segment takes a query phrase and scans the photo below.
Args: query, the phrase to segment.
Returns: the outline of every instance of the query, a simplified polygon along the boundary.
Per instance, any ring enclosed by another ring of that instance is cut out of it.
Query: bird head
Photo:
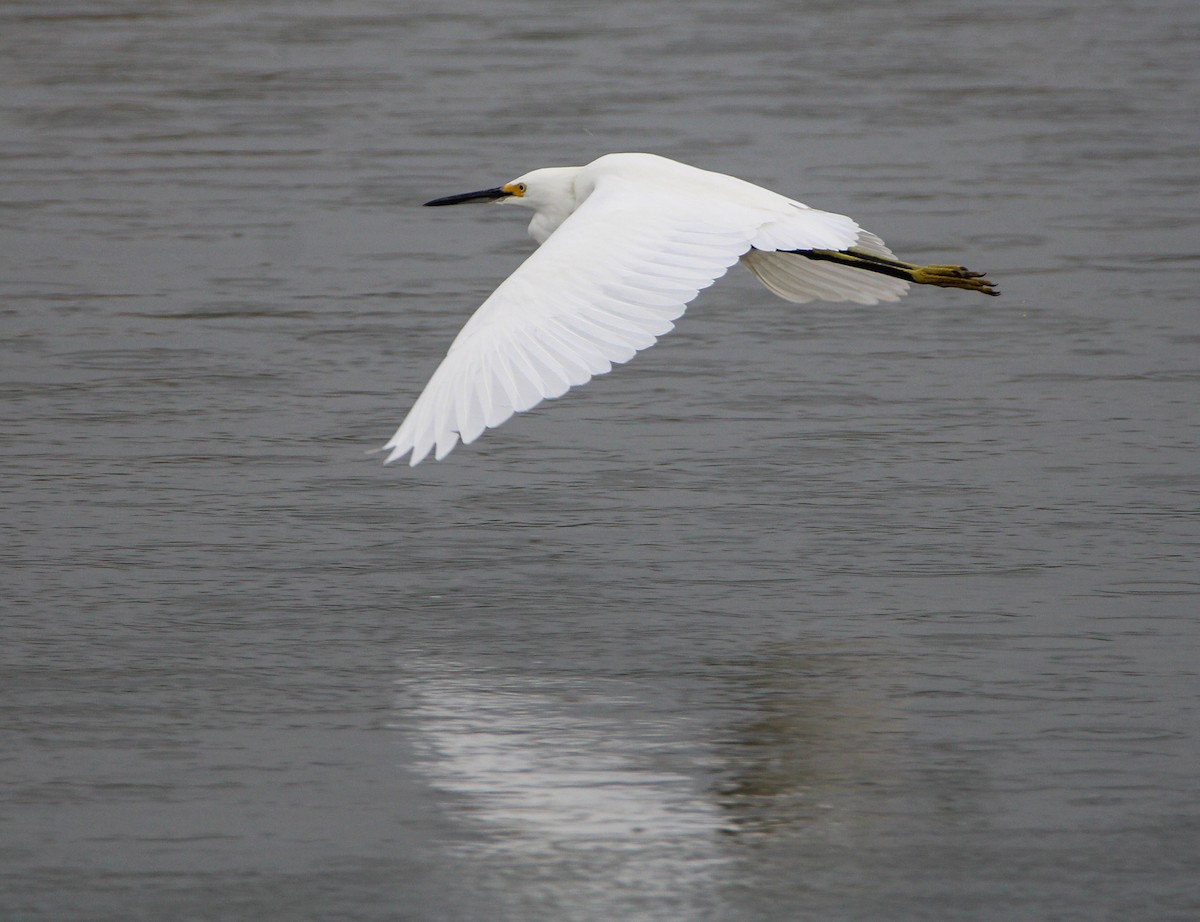
[[[580,168],[574,167],[556,167],[535,170],[497,187],[438,198],[424,204],[433,207],[470,203],[514,203],[537,210],[565,207],[568,211],[573,209],[575,202],[574,179]]]

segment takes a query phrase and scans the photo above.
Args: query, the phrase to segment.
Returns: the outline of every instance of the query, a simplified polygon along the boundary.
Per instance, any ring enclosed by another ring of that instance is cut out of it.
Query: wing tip
[[[389,453],[383,461],[384,466],[389,465],[401,459],[411,451],[411,446],[400,447],[390,442],[375,451],[385,451]]]
[[[410,467],[415,467],[427,459],[432,451],[434,460],[441,461],[459,444],[459,434],[455,432],[450,439],[419,446],[411,442],[405,443],[399,443],[394,440],[386,444],[379,449],[373,449],[370,453],[385,451],[389,453],[382,463],[386,466],[401,460],[408,454],[408,463]]]

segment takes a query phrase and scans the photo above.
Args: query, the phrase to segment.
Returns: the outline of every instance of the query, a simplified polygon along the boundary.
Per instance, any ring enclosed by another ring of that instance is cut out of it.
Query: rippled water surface
[[[533,2],[10,0],[0,9],[0,387],[3,400],[0,917],[17,920],[1114,920],[1199,918],[1200,366],[1198,355],[1200,13],[1193,2],[747,2],[559,4]],[[703,294],[669,338],[615,373],[512,421],[439,464],[383,468],[377,455],[468,314],[531,248],[520,216],[501,209],[420,210],[425,198],[497,184],[538,165],[582,163],[610,150],[650,150],[742,176],[862,221],[906,257],[986,268],[1005,296],[920,289],[895,306],[786,305],[737,271]]]

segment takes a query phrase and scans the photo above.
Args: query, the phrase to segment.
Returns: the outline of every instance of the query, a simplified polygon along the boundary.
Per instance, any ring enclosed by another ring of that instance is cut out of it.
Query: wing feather
[[[411,453],[410,464],[415,466],[433,451],[440,460],[460,441],[467,443],[544,399],[554,398],[629,359],[672,329],[690,301],[727,271],[747,249],[763,218],[745,209],[717,215],[709,201],[682,206],[674,199],[668,207],[649,190],[597,183],[592,195],[490,296],[465,325],[410,412],[386,447],[389,463]]]
[[[865,304],[896,300],[908,290],[908,283],[902,280],[828,262],[818,262],[788,251],[815,249],[843,250],[855,247],[877,255],[895,258],[879,237],[862,229],[848,216],[813,209],[792,201],[792,208],[762,226],[752,241],[753,248],[742,257],[742,264],[775,294],[796,304],[814,300],[847,301]]]

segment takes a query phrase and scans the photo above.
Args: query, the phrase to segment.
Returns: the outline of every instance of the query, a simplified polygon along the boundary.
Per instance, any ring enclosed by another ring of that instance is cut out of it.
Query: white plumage
[[[433,201],[430,206],[475,201],[511,202],[535,209],[529,233],[541,244],[469,319],[401,426],[386,446],[389,464],[409,453],[414,467],[432,451],[440,461],[460,441],[470,444],[484,431],[629,359],[671,330],[689,302],[740,260],[769,290],[794,303],[817,299],[865,304],[897,300],[914,280],[994,292],[978,274],[962,272],[956,282],[913,277],[913,270],[961,267],[918,267],[896,261],[881,240],[845,216],[817,210],[737,178],[709,172],[649,154],[608,154],[583,167],[538,169],[503,186]]]

